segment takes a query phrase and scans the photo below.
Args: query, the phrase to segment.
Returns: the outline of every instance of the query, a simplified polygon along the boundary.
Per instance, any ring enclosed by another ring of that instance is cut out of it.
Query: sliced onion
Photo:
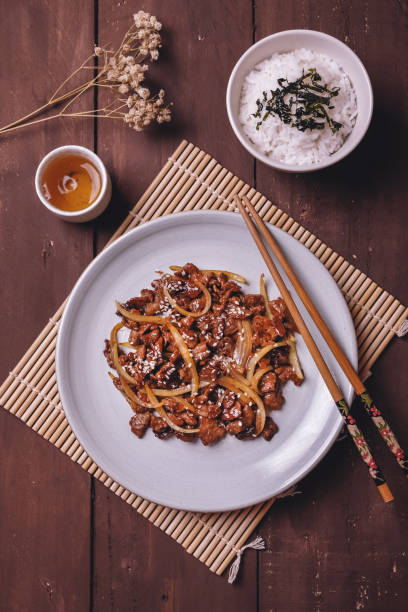
[[[164,408],[163,409],[162,403],[157,400],[148,385],[145,385],[145,389],[148,397],[151,401],[155,403],[154,409],[157,411],[161,418],[163,418],[172,429],[180,433],[187,434],[192,434],[197,433],[201,430],[199,428],[189,429],[181,427],[175,424],[168,415]],[[189,407],[190,410],[193,407],[185,401],[185,402]],[[179,401],[181,398],[178,398]]]
[[[128,342],[118,342],[118,346],[124,347],[127,348],[135,350],[136,346],[131,344]]]
[[[191,392],[191,385],[188,385],[174,389],[167,390],[165,389],[160,389],[154,388],[153,391],[156,396],[161,397],[170,397],[174,398]],[[210,383],[206,381],[199,381],[199,388],[207,387]]]
[[[175,396],[177,397],[170,397],[167,399],[171,399],[181,404],[185,407],[185,409],[190,411],[191,412],[195,415],[197,411],[196,410],[194,406],[188,402],[185,398]]]
[[[231,272],[223,270],[219,270],[209,269],[203,270],[199,270],[204,274],[214,274],[217,276],[223,274],[229,278],[229,279],[233,280],[242,284],[247,284],[246,278],[238,274]],[[173,265],[168,267],[173,271],[180,271],[183,267]]]
[[[269,366],[267,367],[258,369],[254,375],[253,374],[252,383],[252,388],[253,388],[255,392],[259,393],[258,388],[258,386],[259,382],[263,375],[272,370],[273,370],[273,366]]]
[[[153,392],[150,388],[148,384],[145,384],[145,391],[148,398],[151,403],[153,404],[154,408],[156,408],[161,405],[160,404],[159,400],[158,400]]]
[[[116,305],[118,312],[128,319],[137,322],[145,323],[146,322],[167,325],[184,360],[191,373],[191,394],[194,395],[197,393],[199,385],[199,379],[195,363],[188,348],[179,332],[173,324],[166,318],[159,316],[151,316],[136,314],[128,311],[116,301]]]
[[[195,363],[187,346],[178,330],[170,322],[168,324],[169,329],[186,364],[189,368],[191,373],[191,395],[196,395],[198,391],[199,387],[199,379]]]
[[[123,327],[123,323],[118,323],[112,328],[110,336],[110,346],[113,362],[118,374],[121,379],[129,382],[135,385],[139,384],[125,369],[121,364],[119,360],[118,349],[117,332]]]
[[[178,305],[177,301],[171,296],[166,286],[164,286],[163,291],[166,298],[172,307],[178,312],[184,316],[190,316],[196,318],[200,317],[208,312],[211,306],[211,296],[208,290],[202,283],[198,282],[193,282],[201,291],[205,297],[205,305],[203,309],[199,312],[195,312],[189,311]]]
[[[247,384],[248,384],[248,382],[246,378],[235,368],[231,367],[230,370],[231,377],[235,379],[235,380],[239,380],[244,383]]]
[[[143,401],[131,390],[129,386],[124,379],[119,376],[121,387],[121,391],[125,398],[133,409],[133,402],[147,409],[153,409],[154,405],[147,403]],[[115,378],[111,372],[108,373],[112,380]]]
[[[300,380],[304,380],[304,375],[300,363],[297,352],[296,345],[296,340],[294,335],[290,333],[289,338],[289,353],[288,357],[289,361],[297,376]]]
[[[257,437],[264,429],[266,417],[264,405],[262,400],[259,395],[252,390],[248,385],[236,379],[230,377],[222,376],[215,382],[237,393],[237,390],[245,395],[257,404],[255,433]]]
[[[238,365],[245,367],[252,347],[252,327],[250,321],[246,319],[246,320],[237,320],[238,328],[238,334],[237,341],[234,352],[234,359]]]
[[[143,323],[151,323],[167,325],[169,321],[165,318],[157,315],[150,315],[152,316],[137,314],[124,308],[118,301],[115,301],[115,304],[119,313],[126,318],[133,321]]]
[[[261,358],[273,349],[288,345],[288,341],[282,341],[263,347],[256,352],[252,357],[248,365],[248,371],[247,378],[248,384],[252,385],[252,380],[254,373],[256,365]]]
[[[266,311],[266,315],[268,319],[272,319],[273,318],[271,310],[269,305],[269,301],[267,292],[264,280],[264,275],[262,272],[260,279],[260,293],[263,298],[265,306]]]

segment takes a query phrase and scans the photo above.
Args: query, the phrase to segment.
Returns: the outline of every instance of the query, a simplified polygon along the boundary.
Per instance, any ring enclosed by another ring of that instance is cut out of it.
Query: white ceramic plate
[[[121,301],[136,295],[156,277],[154,270],[167,270],[169,265],[191,262],[203,268],[229,269],[245,276],[251,282],[245,291],[258,292],[260,274],[267,270],[240,216],[234,213],[207,211],[197,211],[167,216],[141,226],[119,239],[96,258],[79,279],[65,308],[57,343],[57,375],[60,394],[67,417],[82,446],[98,465],[115,480],[128,489],[152,501],[172,507],[200,511],[217,511],[233,509],[260,502],[287,489],[311,470],[329,449],[339,432],[342,422],[335,406],[302,340],[298,335],[299,353],[306,380],[299,389],[289,382],[284,389],[285,403],[281,411],[272,413],[280,431],[269,443],[262,439],[241,442],[229,435],[213,446],[205,447],[199,442],[185,443],[174,438],[163,441],[156,439],[150,429],[140,441],[130,430],[128,422],[132,414],[130,407],[115,388],[107,374],[107,364],[102,353],[104,341],[116,321],[114,299]],[[353,364],[357,365],[357,352],[354,328],[347,306],[335,282],[319,260],[297,241],[279,229],[272,228],[274,235],[315,303]],[[305,313],[305,319],[348,401],[352,400],[352,388],[339,369],[309,317]],[[278,293],[272,281],[268,280],[269,296],[274,299]]]

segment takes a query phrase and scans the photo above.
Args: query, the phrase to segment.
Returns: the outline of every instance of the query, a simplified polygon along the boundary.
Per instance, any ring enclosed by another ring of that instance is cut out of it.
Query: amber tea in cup
[[[48,163],[44,169],[41,182],[43,195],[50,204],[64,211],[76,211],[84,209],[94,203],[100,194],[102,181],[101,176],[97,168],[90,160],[83,156],[74,154],[68,154],[54,158]]]

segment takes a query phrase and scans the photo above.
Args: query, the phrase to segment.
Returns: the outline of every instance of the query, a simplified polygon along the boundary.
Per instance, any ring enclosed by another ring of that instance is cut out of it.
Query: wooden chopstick
[[[369,470],[370,474],[374,481],[384,501],[388,502],[393,500],[392,494],[380,469],[375,462],[368,445],[350,413],[349,408],[302,317],[275,264],[254,225],[240,198],[236,195],[234,199],[242,216],[281,294],[292,317],[307,346],[312,357],[339,411],[353,440]],[[247,206],[247,198],[244,202]]]
[[[299,296],[349,381],[352,385],[360,402],[370,417],[404,473],[408,478],[408,460],[407,455],[401,447],[390,426],[374,403],[365,386],[345,354],[333,336],[330,330],[318,311],[273,237],[250,201],[244,196],[243,200],[268,245],[285,272],[295,290]]]

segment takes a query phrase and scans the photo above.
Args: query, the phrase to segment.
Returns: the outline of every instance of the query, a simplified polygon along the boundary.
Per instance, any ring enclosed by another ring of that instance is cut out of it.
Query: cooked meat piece
[[[179,432],[175,432],[176,439],[177,438],[185,442],[192,442],[196,440],[197,438],[197,434],[193,433],[194,434],[186,434]]]
[[[263,436],[265,440],[270,441],[272,437],[276,434],[278,430],[278,426],[277,425],[270,416],[267,416],[266,419],[264,429],[262,433],[262,437]]]
[[[146,289],[142,289],[141,291],[141,295],[142,297],[147,299],[147,302],[153,302],[155,297],[154,293],[152,290]]]
[[[186,294],[182,293],[176,295],[176,300],[178,305],[188,311],[192,311],[191,304],[191,298],[189,298]]]
[[[105,347],[103,351],[103,353],[107,361],[108,365],[110,368],[114,368],[113,360],[110,347],[110,341],[107,339],[105,339]]]
[[[276,394],[276,393],[271,392],[266,394],[263,398],[264,405],[267,410],[279,410],[284,402],[284,399],[280,392]]]
[[[227,432],[233,435],[236,435],[243,432],[245,428],[244,424],[243,424],[242,420],[238,419],[227,423],[225,427],[226,427]]]
[[[259,294],[248,294],[244,296],[244,305],[249,308],[260,305],[264,306],[264,302],[263,297]]]
[[[160,302],[156,301],[158,302],[152,302],[145,305],[144,312],[148,317],[157,313],[161,310],[161,306]]]
[[[235,347],[235,343],[233,339],[229,336],[228,336],[220,340],[218,344],[218,353],[224,355],[232,357],[234,353]]]
[[[169,428],[169,426],[165,420],[163,418],[155,416],[156,415],[151,415],[150,424],[152,429],[155,434],[158,433],[162,433],[166,432]]]
[[[251,426],[255,423],[255,412],[253,408],[247,404],[246,403],[243,407],[243,412],[242,417],[241,419],[245,428],[249,428]]]
[[[151,418],[151,414],[149,412],[140,413],[132,416],[129,422],[132,432],[140,438],[142,438],[150,423]]]
[[[183,427],[184,425],[184,420],[182,416],[176,414],[170,413],[169,412],[168,416],[171,421],[176,425],[180,427]]]
[[[149,296],[142,296],[138,297],[134,297],[130,299],[121,305],[127,310],[130,310],[135,309],[140,310],[146,303],[150,301]]]
[[[197,344],[198,342],[197,333],[191,329],[182,329],[181,332],[182,337],[184,341],[189,349],[193,349]]]
[[[189,329],[193,326],[195,319],[194,317],[188,316],[180,319],[180,325],[184,328]]]
[[[238,324],[237,320],[231,317],[228,317],[225,322],[224,334],[228,336],[233,335],[238,329]]]
[[[298,378],[295,371],[292,366],[288,365],[284,365],[286,366],[281,366],[276,369],[276,372],[281,383],[285,384],[284,383],[290,380],[297,386],[302,385],[302,380]]]
[[[223,412],[222,413],[222,419],[225,421],[231,421],[240,417],[241,417],[242,413],[242,409],[241,404],[237,401],[233,401],[232,407],[228,408],[224,408]],[[231,400],[226,399],[228,400],[224,400],[223,404],[223,406],[225,401],[228,404]]]
[[[197,344],[193,350],[191,352],[193,357],[195,361],[203,361],[208,357],[210,356],[211,352],[208,347],[206,343],[207,342],[202,342],[198,344]]]
[[[211,419],[215,419],[220,415],[221,411],[221,409],[215,404],[202,404],[198,406],[197,411],[201,418],[202,417],[206,417]]]
[[[210,329],[210,325],[212,321],[213,316],[211,314],[207,313],[196,319],[196,323],[197,327],[200,331],[204,333],[208,331]]]
[[[220,439],[225,435],[225,430],[224,426],[220,424],[217,420],[204,417],[200,417],[200,428],[199,437],[204,445],[208,445],[215,442]]]
[[[176,367],[171,363],[165,363],[159,370],[156,374],[152,375],[152,376],[157,382],[160,387],[170,387],[170,389],[173,384],[173,388],[177,384],[178,378],[178,373]]]
[[[189,310],[192,312],[197,313],[203,309],[205,305],[205,298],[206,297],[202,296],[194,299],[190,302],[190,305]]]
[[[264,394],[273,391],[275,391],[277,383],[277,378],[274,372],[270,371],[263,375],[258,385],[259,393]]]
[[[175,364],[181,360],[181,355],[178,349],[175,349],[175,350],[171,352],[168,358],[170,363]]]
[[[213,383],[206,385],[201,391],[199,396],[198,394],[194,399],[194,403],[199,404],[209,402],[214,403],[218,400],[218,396],[215,392],[217,386]]]
[[[222,402],[222,406],[224,409],[228,411],[232,409],[232,408],[235,404],[236,400],[235,394],[233,392],[227,391],[224,395]]]
[[[251,311],[245,308],[239,296],[233,295],[228,301],[226,305],[225,311],[227,314],[229,316],[236,319],[243,319],[247,318],[251,315]]]
[[[150,345],[155,343],[159,338],[161,334],[161,332],[160,328],[156,327],[147,333],[140,335],[140,341],[145,344]]]
[[[178,373],[181,383],[186,383],[187,385],[190,381],[191,377],[190,371],[188,367],[183,367],[179,369],[178,368]]]
[[[252,426],[246,429],[241,433],[236,436],[239,440],[245,440],[252,439],[256,437],[255,432],[255,428],[256,427]]]
[[[197,417],[192,414],[191,411],[186,411],[181,414],[181,415],[183,419],[186,424],[194,427],[197,427]]]
[[[137,358],[142,360],[145,358],[146,352],[146,345],[142,344],[136,347],[135,353]]]
[[[252,323],[253,327],[253,344],[257,346],[264,346],[272,344],[285,335],[286,331],[281,320],[276,318],[272,320],[260,315],[256,315],[253,319]]]
[[[188,297],[192,299],[196,298],[200,295],[201,291],[199,287],[195,284],[191,282],[188,281],[183,284],[182,290]]]
[[[273,316],[278,318],[282,320],[286,318],[287,314],[287,311],[285,301],[280,297],[276,299],[268,302]]]
[[[200,372],[200,375],[203,380],[211,380],[215,381],[220,375],[221,373],[220,368],[214,365],[209,364],[205,364],[207,365],[203,366]]]
[[[190,263],[186,263],[182,268],[177,274],[184,278],[192,275],[196,275],[196,277],[200,277],[201,279],[201,273],[199,269],[194,264]]]
[[[185,408],[182,403],[177,401],[172,398],[164,398],[162,402],[166,412],[179,414],[184,412]]]

